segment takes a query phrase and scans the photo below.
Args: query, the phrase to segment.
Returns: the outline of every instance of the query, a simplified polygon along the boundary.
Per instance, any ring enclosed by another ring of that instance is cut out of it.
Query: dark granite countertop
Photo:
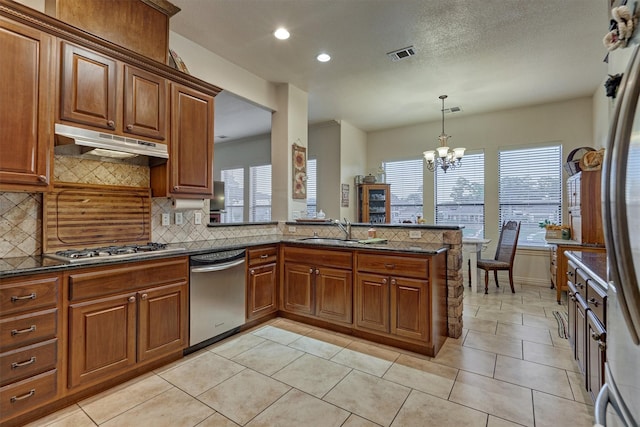
[[[607,258],[606,253],[598,252],[584,252],[575,250],[577,251],[566,251],[565,254],[568,258],[575,262],[589,274],[606,293],[608,287],[607,282]]]
[[[137,261],[199,254],[214,251],[219,251],[246,248],[268,244],[274,244],[282,242],[311,247],[328,247],[363,250],[386,251],[432,255],[448,250],[447,245],[410,242],[389,242],[385,244],[361,244],[356,242],[325,239],[321,242],[313,239],[297,238],[275,235],[235,238],[216,239],[204,241],[187,242],[167,245],[173,251],[166,253],[147,252],[125,258],[92,260],[88,262],[82,262],[71,264],[42,256],[38,256],[7,258],[0,259],[0,279],[13,276],[59,271],[103,265],[111,265]]]

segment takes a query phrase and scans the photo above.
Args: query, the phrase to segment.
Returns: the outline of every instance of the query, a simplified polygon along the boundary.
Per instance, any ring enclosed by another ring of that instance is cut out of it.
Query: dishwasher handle
[[[226,270],[243,264],[246,261],[243,259],[230,262],[200,267],[191,267],[191,273],[202,273],[220,271]]]

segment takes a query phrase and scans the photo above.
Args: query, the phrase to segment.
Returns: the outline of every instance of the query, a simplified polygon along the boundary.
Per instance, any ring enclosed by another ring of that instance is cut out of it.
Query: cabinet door
[[[205,196],[213,196],[213,166],[214,97],[177,84],[172,84],[171,107],[171,135],[169,167],[170,171],[170,180],[169,184],[170,192],[174,194],[189,194]]]
[[[284,280],[282,294],[283,299],[282,304],[283,309],[294,313],[310,315],[314,315],[313,282],[316,269],[308,265],[292,263],[285,263],[284,268]]]
[[[133,293],[69,305],[69,359],[68,363],[69,387],[74,387],[93,382],[124,371],[136,363],[136,295]]]
[[[586,320],[587,307],[585,302],[579,293],[576,297],[576,338],[575,342],[576,348],[576,359],[579,369],[584,375],[586,366],[586,350],[587,318]]]
[[[379,223],[390,223],[390,202],[389,191],[390,185],[386,184],[363,184],[359,186],[358,194],[359,208],[359,218],[360,222]]]
[[[572,282],[568,282],[568,299],[567,303],[568,317],[568,325],[567,329],[569,343],[572,350],[574,359],[576,358],[576,337],[577,305],[576,307],[577,302],[576,295],[578,294],[576,289]]]
[[[138,292],[139,309],[138,330],[138,362],[140,362],[181,350],[187,346],[188,324],[188,299],[186,282],[153,288]]]
[[[272,263],[258,267],[250,267],[249,270],[247,288],[247,309],[246,316],[248,320],[254,319],[277,311],[276,267],[276,263]]]
[[[66,120],[99,128],[112,130],[116,129],[117,72],[117,61],[80,47],[64,43],[62,43],[62,65],[60,87],[60,119]]]
[[[391,277],[391,313],[390,332],[398,336],[423,341],[429,341],[429,325],[430,313],[429,282],[425,280],[421,280]]]
[[[124,132],[160,140],[166,140],[167,112],[167,90],[168,82],[163,78],[145,71],[126,65],[124,65]]]
[[[587,389],[595,402],[596,397],[600,389],[604,383],[606,339],[606,331],[601,323],[590,310],[587,314],[587,336],[586,338],[587,344],[588,364],[586,372],[586,381]]]
[[[316,269],[315,287],[316,285],[316,308],[315,312],[317,317],[328,320],[351,324],[352,322],[352,307],[353,303],[352,292],[353,285],[351,271],[324,267],[320,267]]]
[[[2,49],[0,60],[3,84],[0,84],[0,158],[0,191],[27,189],[33,191],[45,191],[49,183],[50,163],[52,140],[52,96],[51,71],[53,38],[36,30],[0,18],[0,45]]]
[[[356,276],[355,309],[355,326],[358,329],[371,330],[389,333],[389,287],[388,278],[384,276],[369,274],[359,274]]]

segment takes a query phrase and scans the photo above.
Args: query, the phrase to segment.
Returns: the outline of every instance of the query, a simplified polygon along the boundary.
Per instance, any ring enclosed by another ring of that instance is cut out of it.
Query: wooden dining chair
[[[478,259],[477,263],[477,267],[485,270],[485,294],[488,294],[488,289],[489,271],[493,269],[496,286],[499,287],[498,278],[498,270],[508,270],[511,290],[515,293],[513,281],[513,265],[521,223],[513,220],[503,223],[496,252],[494,259]]]

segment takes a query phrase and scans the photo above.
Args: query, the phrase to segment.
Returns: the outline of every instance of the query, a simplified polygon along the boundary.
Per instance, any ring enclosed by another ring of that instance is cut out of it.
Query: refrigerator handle
[[[594,427],[599,426],[606,427],[606,410],[609,403],[609,393],[608,384],[605,383],[601,388],[597,396],[594,409],[594,414],[595,422]]]

